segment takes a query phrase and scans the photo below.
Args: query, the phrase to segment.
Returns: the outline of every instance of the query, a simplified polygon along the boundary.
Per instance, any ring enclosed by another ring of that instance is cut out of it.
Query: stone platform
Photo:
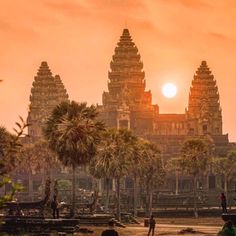
[[[12,216],[14,217],[5,217],[3,223],[0,227],[0,232],[11,233],[29,233],[27,232],[39,234],[44,233],[49,233],[54,231],[59,232],[68,233],[72,233],[79,229],[79,220],[77,219],[46,219],[38,217],[23,217],[25,216],[16,217]]]
[[[126,227],[122,223],[116,220],[115,219],[114,215],[110,214],[96,214],[92,215],[81,215],[76,218],[79,219],[80,225],[91,226],[107,226],[109,221],[112,219],[114,220],[116,226],[121,227]]]
[[[233,213],[229,214],[222,214],[222,218],[225,222],[229,221],[229,220],[233,222],[234,225],[236,225],[236,213]]]

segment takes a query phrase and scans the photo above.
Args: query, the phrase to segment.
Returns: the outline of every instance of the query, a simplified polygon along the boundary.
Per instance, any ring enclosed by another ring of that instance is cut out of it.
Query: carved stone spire
[[[158,111],[158,107],[152,105],[152,95],[150,91],[145,91],[145,74],[143,70],[143,64],[137,48],[131,37],[128,29],[124,29],[119,41],[116,46],[114,54],[110,63],[110,70],[108,73],[109,82],[108,83],[108,92],[103,92],[103,107],[105,110],[107,122],[108,126],[115,127],[121,127],[118,120],[123,119],[127,121],[125,127],[130,127],[135,130],[142,122],[143,130],[152,130],[154,113]],[[148,120],[145,125],[143,120]]]
[[[216,81],[207,64],[206,61],[202,61],[201,65],[197,70],[193,80],[192,85],[190,89],[189,100],[187,115],[189,123],[188,122],[189,127],[189,131],[194,134],[199,135],[209,134],[216,135],[222,134],[222,117],[219,99],[218,86],[217,88]]]
[[[112,104],[118,106],[124,104],[128,105],[132,110],[132,107],[142,103],[142,105],[146,104],[147,106],[151,104],[151,92],[145,92],[145,74],[142,69],[143,69],[143,64],[140,59],[140,55],[137,48],[132,40],[128,29],[124,29],[116,48],[110,64],[110,70],[108,74],[109,79],[108,88],[109,92],[103,94],[103,102],[104,106],[108,106]]]
[[[48,117],[53,109],[60,103],[64,101],[68,100],[68,95],[60,78],[58,75],[54,77],[51,72],[48,66],[47,62],[43,61],[40,66],[36,76],[35,76],[31,91],[29,111],[27,120],[30,125],[28,131],[29,135],[34,138],[42,137],[42,129],[45,122]]]
[[[109,79],[112,80],[116,78],[117,73],[114,72],[119,72],[119,79],[127,80],[131,79],[134,75],[132,74],[141,73],[142,80],[143,78],[144,80],[144,72],[142,72],[143,67],[143,63],[140,60],[140,54],[138,54],[138,50],[133,41],[129,33],[128,29],[124,29],[116,48],[115,49],[115,53],[112,58],[112,60],[110,64],[111,69],[111,73],[109,73]]]

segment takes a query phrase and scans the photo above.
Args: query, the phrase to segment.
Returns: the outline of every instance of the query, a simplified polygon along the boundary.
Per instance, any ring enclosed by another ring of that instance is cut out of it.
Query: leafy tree
[[[71,181],[70,180],[62,179],[58,181],[58,189],[62,190],[66,190],[71,189],[72,185]]]
[[[236,149],[234,148],[230,150],[229,150],[226,156],[224,157],[217,157],[213,158],[213,168],[215,172],[216,173],[224,176],[224,193],[225,191],[227,197],[228,193],[228,182],[231,176],[235,173],[236,161]]]
[[[179,193],[179,173],[181,170],[181,163],[180,165],[181,159],[179,158],[170,158],[172,159],[168,160],[167,165],[165,166],[168,171],[168,172],[172,173],[174,170],[175,174],[175,194],[178,195]]]
[[[22,190],[22,186],[16,183],[12,183],[12,182],[9,176],[10,172],[16,167],[16,162],[21,146],[22,146],[20,142],[20,137],[25,136],[24,131],[28,124],[26,124],[22,118],[21,116],[20,118],[20,122],[16,122],[17,128],[16,130],[14,127],[15,134],[12,134],[7,131],[4,127],[0,127],[0,177],[2,180],[0,183],[0,188],[5,187],[6,184],[12,184],[12,189],[11,193],[0,198],[0,205],[7,201],[11,201],[13,197],[16,192]]]
[[[146,189],[146,196],[148,197],[148,201],[146,201],[146,214],[150,216],[152,213],[152,206],[153,190],[159,188],[164,182],[164,178],[166,173],[164,167],[163,162],[161,158],[159,149],[154,144],[147,141],[142,144],[143,145],[142,150],[142,162],[140,162],[138,166],[141,183],[143,183]]]
[[[0,174],[3,175],[12,171],[15,167],[17,156],[22,145],[20,142],[20,137],[25,136],[24,131],[24,129],[28,126],[20,116],[20,123],[16,122],[18,129],[14,128],[15,134],[12,134],[8,132],[5,128],[0,126]]]
[[[181,165],[182,170],[193,177],[193,183],[194,205],[194,214],[196,218],[198,217],[197,204],[197,178],[199,174],[203,172],[208,168],[209,160],[209,148],[206,142],[202,139],[197,138],[193,138],[185,141],[183,144],[181,152],[180,167]]]
[[[28,173],[28,178],[29,194],[32,198],[33,196],[33,173],[36,172],[42,172],[43,180],[42,178],[42,182],[44,185],[46,177],[51,177],[50,171],[51,172],[52,167],[56,168],[56,167],[60,168],[58,161],[57,163],[56,155],[50,148],[49,150],[48,143],[44,140],[39,140],[38,142],[34,143],[25,144],[21,150],[18,160],[18,163],[17,168],[20,169],[25,169]]]
[[[98,114],[95,106],[89,106],[85,103],[77,103],[73,101],[69,102],[63,102],[56,107],[53,111],[46,124],[45,132],[45,136],[49,143],[50,148],[57,153],[59,160],[66,166],[71,166],[73,174],[72,183],[72,209],[75,213],[75,173],[76,167],[89,163],[96,153],[97,147],[100,141],[101,137],[101,133],[104,129],[104,124],[97,120]]]

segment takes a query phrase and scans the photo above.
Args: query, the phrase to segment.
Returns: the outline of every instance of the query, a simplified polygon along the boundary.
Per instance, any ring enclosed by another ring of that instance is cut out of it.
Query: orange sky
[[[158,103],[161,113],[183,113],[188,101],[189,87],[195,71],[202,60],[207,60],[218,84],[223,112],[224,133],[229,133],[230,141],[236,141],[236,110],[234,106],[236,83],[236,2],[232,0],[94,0],[9,0],[0,2],[0,79],[4,80],[0,87],[0,123],[11,129],[20,114],[26,119],[31,86],[35,75],[42,60],[46,60],[54,74],[60,74],[71,99],[91,103],[101,103],[102,92],[107,89],[107,75],[110,61],[119,38],[126,24],[140,52],[146,74],[147,90],[151,89],[153,96],[153,103]],[[161,85],[166,82],[174,82],[178,87],[179,91],[176,99],[166,99],[161,93]]]

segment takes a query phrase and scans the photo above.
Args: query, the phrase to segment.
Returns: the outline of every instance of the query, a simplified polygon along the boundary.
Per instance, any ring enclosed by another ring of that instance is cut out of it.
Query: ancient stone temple
[[[108,73],[109,82],[108,83],[108,92],[103,92],[103,106],[99,108],[103,119],[109,127],[122,128],[120,127],[130,128],[137,133],[151,133],[153,130],[154,118],[158,112],[158,106],[152,105],[152,95],[150,91],[145,91],[145,73],[143,70],[143,64],[140,58],[140,55],[137,48],[132,40],[128,29],[124,29],[116,48],[110,64],[110,70]]]
[[[42,130],[44,123],[52,111],[60,102],[68,100],[68,95],[64,86],[58,74],[53,76],[48,66],[47,62],[42,62],[37,74],[34,79],[33,85],[31,90],[30,101],[29,111],[27,121],[30,125],[28,129],[28,133],[31,138],[38,138],[42,137]]]
[[[185,113],[181,114],[160,114],[158,105],[153,105],[151,91],[145,91],[145,74],[143,70],[143,64],[138,50],[131,37],[128,29],[124,29],[116,48],[110,64],[110,70],[108,73],[108,92],[103,92],[103,105],[99,107],[102,118],[109,127],[119,128],[124,127],[132,129],[137,134],[158,144],[165,158],[170,158],[178,155],[183,141],[190,136],[198,137],[209,136],[214,143],[217,154],[222,155],[226,154],[228,143],[228,135],[222,135],[222,117],[219,99],[218,89],[213,75],[208,67],[206,62],[202,61],[194,76],[190,90],[189,97],[189,103]]]

